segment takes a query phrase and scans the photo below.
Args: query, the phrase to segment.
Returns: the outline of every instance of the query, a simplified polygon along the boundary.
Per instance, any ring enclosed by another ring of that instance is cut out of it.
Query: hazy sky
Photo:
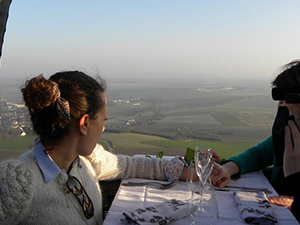
[[[159,77],[171,77],[184,75],[184,79],[190,76],[231,77],[246,79],[259,78],[270,80],[277,73],[280,66],[292,60],[300,57],[300,0],[294,0],[212,0],[85,0],[12,0],[1,60],[0,77],[28,77],[42,73],[46,76],[61,70],[77,69],[94,73],[98,70],[101,76],[108,79],[120,76]]]

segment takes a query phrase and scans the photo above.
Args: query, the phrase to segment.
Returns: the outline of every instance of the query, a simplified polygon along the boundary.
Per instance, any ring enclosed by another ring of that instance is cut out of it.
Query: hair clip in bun
[[[56,108],[59,115],[60,116],[64,118],[65,119],[69,120],[71,119],[70,116],[70,111],[69,102],[65,99],[60,97],[60,98],[57,99],[56,104]]]
[[[58,86],[57,83],[53,82],[54,85],[53,89],[53,93],[54,99],[56,105],[56,109],[58,113],[58,115],[64,118],[65,119],[70,120],[70,111],[69,102],[65,99],[61,97],[61,94]]]

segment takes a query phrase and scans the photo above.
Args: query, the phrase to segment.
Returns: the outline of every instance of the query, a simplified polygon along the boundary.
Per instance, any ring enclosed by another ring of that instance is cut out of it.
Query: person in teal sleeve
[[[222,166],[216,165],[212,178],[213,184],[223,187],[229,182],[231,176],[236,175],[241,175],[256,171],[263,170],[272,185],[279,194],[283,194],[287,195],[291,193],[290,192],[285,181],[284,180],[282,167],[277,167],[276,165],[274,151],[272,136],[271,136],[266,139],[255,146],[251,147],[243,152],[226,160],[222,162]]]
[[[261,170],[263,170],[265,174],[274,188],[275,188],[278,193],[288,195],[286,194],[290,194],[286,183],[283,178],[283,172],[282,167],[276,166],[272,136],[271,136],[266,139],[255,146],[251,147],[245,151],[236,156],[229,158],[223,162],[223,168],[228,170],[231,175],[230,176],[237,174],[240,175]],[[229,182],[229,179],[227,183],[221,183],[219,180],[218,186],[223,187]]]
[[[240,175],[269,168],[271,169],[271,173],[269,177],[270,182],[274,187],[278,194],[283,195],[291,195],[292,193],[286,180],[284,177],[283,168],[276,166],[275,154],[272,136],[268,137],[268,138],[257,145],[250,148],[241,153],[226,160],[220,165],[216,165],[212,174],[212,183],[220,187],[223,187],[227,185],[233,175]],[[296,60],[291,62],[284,66],[283,72],[278,75],[272,83],[273,87],[289,87],[300,86],[300,61]],[[286,106],[291,114],[295,116],[296,118],[300,118],[300,107],[298,107],[299,103],[297,104],[288,104],[284,101],[279,101],[278,106]]]

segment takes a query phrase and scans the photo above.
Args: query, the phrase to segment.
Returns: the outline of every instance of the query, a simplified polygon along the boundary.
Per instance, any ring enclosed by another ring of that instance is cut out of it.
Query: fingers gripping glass
[[[89,197],[79,180],[75,177],[73,176],[69,176],[67,183],[67,185],[69,189],[76,197],[82,207],[84,214],[87,219],[90,219],[94,214],[94,208],[92,202]]]

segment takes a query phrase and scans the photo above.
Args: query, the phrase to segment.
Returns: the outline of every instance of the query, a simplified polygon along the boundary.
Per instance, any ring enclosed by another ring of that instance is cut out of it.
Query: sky
[[[295,59],[300,58],[300,16],[299,12],[300,1],[296,0],[212,0],[100,0],[12,0],[1,59],[0,78],[27,78],[43,73],[46,77],[58,71],[73,70],[80,70],[90,74],[98,73],[105,79],[133,78],[146,79],[158,78],[183,79],[196,78],[225,79],[261,79],[272,80],[279,71],[281,66]]]

